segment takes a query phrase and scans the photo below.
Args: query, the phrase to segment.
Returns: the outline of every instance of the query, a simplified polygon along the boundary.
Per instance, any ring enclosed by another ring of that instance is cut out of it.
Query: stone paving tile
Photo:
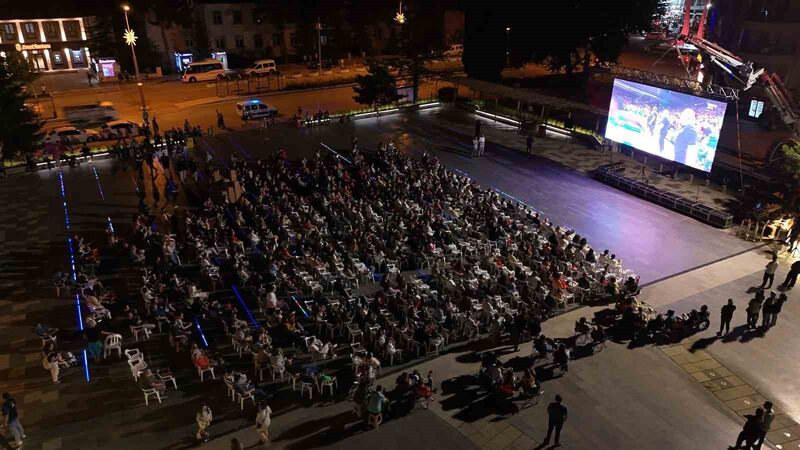
[[[779,450],[781,449],[785,450],[794,449],[800,449],[800,439],[796,440],[795,440],[776,445],[776,446]]]
[[[529,450],[533,448],[538,442],[534,440],[524,433],[511,443],[506,449],[513,450]]]
[[[731,410],[738,411],[756,406],[760,406],[762,404],[766,401],[765,397],[759,394],[756,394],[748,396],[742,397],[727,401],[725,403]]]
[[[742,397],[749,396],[756,394],[756,390],[748,385],[741,385],[741,386],[726,388],[728,389],[722,389],[714,392],[714,395],[720,399],[726,401]]]
[[[60,438],[57,438],[46,441],[45,440],[42,444],[42,450],[58,450],[62,448],[62,439]]]
[[[775,444],[781,444],[792,441],[797,440],[800,436],[800,425],[795,425],[797,426],[789,427],[777,430],[773,430],[767,433],[767,439],[771,442]]]
[[[681,365],[683,369],[690,373],[702,371],[710,369],[715,369],[721,367],[720,363],[714,359],[708,359],[700,361]]]
[[[660,347],[663,353],[664,353],[668,356],[672,357],[677,355],[688,354],[688,350],[684,347],[680,345],[676,345],[669,347]]]

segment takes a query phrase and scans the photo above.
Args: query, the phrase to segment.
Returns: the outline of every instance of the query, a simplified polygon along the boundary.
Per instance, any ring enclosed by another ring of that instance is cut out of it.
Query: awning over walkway
[[[589,105],[569,100],[542,94],[530,89],[512,87],[494,83],[462,77],[452,77],[444,76],[439,79],[461,86],[464,86],[487,95],[509,98],[525,104],[543,105],[573,111],[584,111],[603,116],[608,116],[607,110],[602,109]]]

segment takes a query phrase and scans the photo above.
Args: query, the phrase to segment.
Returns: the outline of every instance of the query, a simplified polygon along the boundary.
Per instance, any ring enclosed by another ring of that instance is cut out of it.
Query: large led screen
[[[673,161],[707,172],[711,170],[726,108],[726,103],[623,80],[615,79],[605,134],[606,138]]]

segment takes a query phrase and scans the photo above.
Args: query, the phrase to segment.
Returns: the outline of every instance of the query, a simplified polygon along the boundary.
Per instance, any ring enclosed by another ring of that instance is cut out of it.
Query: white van
[[[183,72],[181,79],[182,82],[195,83],[193,82],[201,81],[216,80],[219,75],[223,75],[225,72],[222,62],[214,59],[211,59],[202,61],[190,63]]]
[[[247,101],[237,102],[236,107],[237,115],[244,120],[256,118],[271,117],[278,114],[278,110],[271,105],[266,104],[257,99],[253,99]]]
[[[278,71],[274,60],[270,59],[261,59],[263,60],[258,60],[253,63],[253,67],[247,69],[246,72],[247,75],[258,74],[264,74]]]
[[[105,101],[92,104],[68,106],[64,107],[65,116],[70,122],[83,124],[109,121],[118,119],[118,115],[114,107],[113,103]]]

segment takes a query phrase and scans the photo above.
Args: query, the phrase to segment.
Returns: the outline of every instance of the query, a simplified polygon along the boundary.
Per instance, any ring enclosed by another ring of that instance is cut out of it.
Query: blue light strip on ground
[[[206,147],[206,151],[216,160],[222,164],[226,169],[230,170],[230,168],[227,163],[223,160],[217,157],[216,153],[214,152],[212,147],[204,140],[202,142],[205,146]]]
[[[255,161],[255,158],[231,137],[228,137],[228,141],[243,155],[247,158],[252,161]]]
[[[202,339],[205,348],[209,347],[207,340],[201,327],[198,320],[195,318],[194,322]]]
[[[309,316],[309,315],[305,308],[301,305],[295,297],[296,296],[292,296],[291,298],[300,309],[301,311],[307,319]]]
[[[69,216],[63,175],[63,171],[59,170],[59,184],[65,218],[65,227],[67,234],[67,247],[69,255],[69,259],[71,275],[73,282],[77,282],[77,277],[73,244],[70,234],[71,230],[71,224]],[[79,294],[76,290],[75,297],[75,302],[77,317],[78,327],[81,332],[84,328]],[[83,351],[83,360],[85,380],[88,383],[90,379],[88,364],[88,358],[86,348]]]
[[[101,183],[99,179],[99,175],[95,166],[92,164],[92,168],[100,196],[103,201],[105,201],[104,191],[103,191]],[[114,227],[112,222],[110,216],[107,216],[108,229],[113,233],[115,233]],[[137,188],[138,193],[138,185]]]
[[[231,286],[234,293],[238,300],[251,322],[254,326],[256,330],[260,329],[260,326],[254,318],[251,312],[245,303],[235,284]]]
[[[96,167],[92,164],[92,168],[98,189],[100,195],[102,200],[105,200],[104,193],[100,182],[98,173]]]
[[[320,143],[320,145],[329,151],[333,153],[345,161],[349,164],[352,164],[352,162],[331,148],[325,144],[324,143]]]

